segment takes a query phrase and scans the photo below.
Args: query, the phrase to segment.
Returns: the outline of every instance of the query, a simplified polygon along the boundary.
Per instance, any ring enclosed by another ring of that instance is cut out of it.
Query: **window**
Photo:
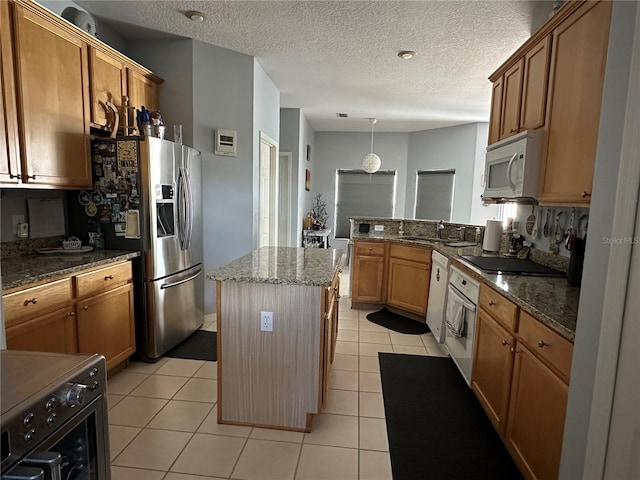
[[[418,170],[416,178],[416,193],[414,218],[438,221],[440,220],[451,221],[455,173],[455,170]]]
[[[396,177],[396,170],[379,171],[374,174],[369,174],[361,170],[337,170],[336,177],[335,234],[335,238],[350,238],[350,224],[349,217],[357,216],[374,217],[385,217],[390,218],[394,216]]]

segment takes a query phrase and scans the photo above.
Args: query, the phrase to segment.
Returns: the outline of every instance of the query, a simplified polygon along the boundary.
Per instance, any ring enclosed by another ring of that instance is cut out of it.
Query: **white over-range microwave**
[[[525,131],[493,144],[487,147],[484,177],[484,191],[483,198],[488,199],[504,200],[513,199],[537,199],[539,182],[543,135],[542,129]]]

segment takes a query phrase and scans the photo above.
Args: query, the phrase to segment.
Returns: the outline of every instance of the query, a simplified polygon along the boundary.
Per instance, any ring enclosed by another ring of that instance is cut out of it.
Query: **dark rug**
[[[514,480],[523,478],[475,396],[450,358],[380,353],[379,357],[393,480],[433,479],[442,480]]]
[[[426,323],[422,323],[395,313],[391,312],[386,307],[381,310],[367,315],[367,319],[371,322],[400,333],[409,334],[421,335],[429,332],[430,330]]]
[[[179,358],[212,361],[217,361],[217,339],[216,332],[212,332],[203,330],[197,330],[190,336],[168,352],[164,356],[175,358]]]

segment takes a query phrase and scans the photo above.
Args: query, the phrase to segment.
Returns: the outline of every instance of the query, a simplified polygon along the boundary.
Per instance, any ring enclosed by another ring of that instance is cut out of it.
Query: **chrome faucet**
[[[438,224],[437,228],[438,230],[438,236],[441,240],[442,238],[442,232],[445,228],[443,220],[441,220]]]

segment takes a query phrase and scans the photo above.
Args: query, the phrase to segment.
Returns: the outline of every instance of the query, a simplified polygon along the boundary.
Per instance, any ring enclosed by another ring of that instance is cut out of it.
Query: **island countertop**
[[[207,275],[208,280],[231,281],[250,283],[261,283],[318,286],[329,286],[334,278],[335,273],[342,265],[343,254],[341,250],[333,249],[286,247],[262,247],[219,268]]]

